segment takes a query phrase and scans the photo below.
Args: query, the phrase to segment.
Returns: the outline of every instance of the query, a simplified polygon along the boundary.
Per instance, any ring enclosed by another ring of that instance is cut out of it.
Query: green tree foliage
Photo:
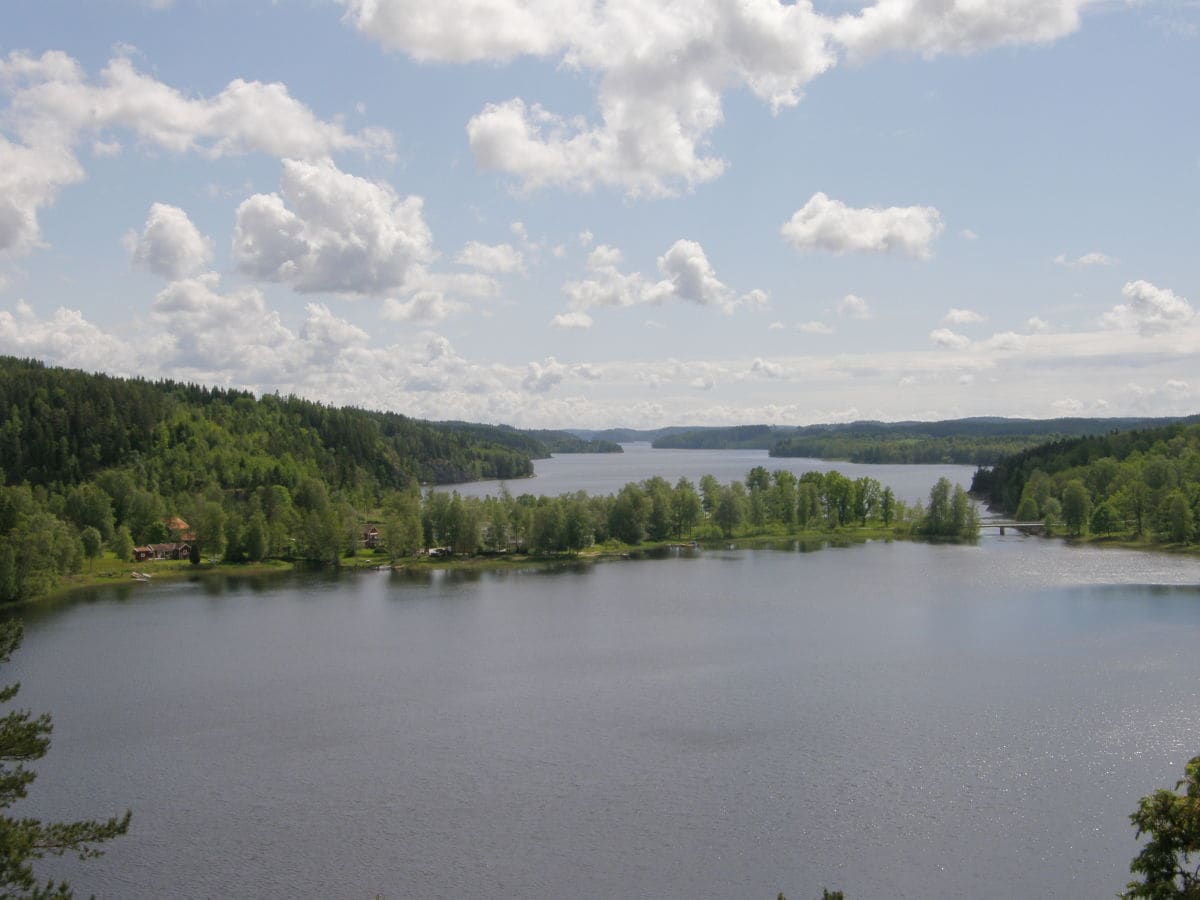
[[[702,500],[702,506],[705,514],[711,515],[715,509],[720,492],[721,487],[719,482],[715,477],[710,474],[705,474],[700,480],[700,489]]]
[[[109,543],[110,549],[117,559],[127,562],[132,559],[134,544],[128,527],[122,525],[117,528],[112,539]]]
[[[952,486],[947,478],[941,478],[931,489],[929,503],[918,529],[921,534],[932,537],[962,539],[977,536],[979,524],[977,515],[968,495],[961,485]]]
[[[0,602],[27,600],[50,591],[57,585],[60,576],[79,570],[83,552],[81,540],[74,527],[54,516],[27,486],[0,488]]]
[[[1048,533],[1052,531],[1063,522],[1061,502],[1055,497],[1048,497],[1042,505],[1043,522]]]
[[[1045,504],[1059,504],[1063,525],[1076,534],[1089,524],[1096,534],[1126,532],[1166,542],[1179,543],[1193,540],[1200,507],[1200,424],[1181,423],[1139,431],[1111,431],[1100,435],[1050,442],[1003,459],[990,470],[980,469],[973,482],[973,489],[1004,510],[1012,510],[1019,501],[1018,518],[1026,498],[1035,498],[1042,516],[1054,521]]]
[[[246,491],[276,483],[292,489],[303,475],[319,477],[336,490],[380,492],[418,482],[444,482],[527,476],[532,473],[531,457],[549,455],[551,447],[539,437],[512,429],[424,422],[396,414],[330,407],[293,397],[264,396],[260,400],[245,392],[139,379],[123,379],[47,367],[37,362],[4,357],[0,359],[0,408],[8,412],[0,432],[0,467],[6,483],[74,485],[95,480],[106,470],[125,470],[132,476],[125,485],[115,478],[105,487],[119,520],[130,520],[124,493],[133,485],[154,492],[198,492],[213,478],[225,489]],[[620,449],[610,445],[592,444],[563,433],[546,433],[556,452]],[[110,532],[98,521],[78,521],[97,527],[106,538]],[[130,522],[136,540],[152,539]]]
[[[646,520],[647,536],[652,540],[664,540],[674,534],[672,508],[672,492],[669,483],[661,477],[655,476],[642,483],[642,489],[649,502]]]
[[[770,490],[771,517],[788,531],[795,526],[797,517],[797,490],[798,480],[794,474],[785,470],[776,470],[772,475],[772,486]]]
[[[1112,534],[1121,528],[1121,522],[1120,517],[1112,501],[1107,501],[1098,505],[1093,512],[1090,521],[1090,529],[1094,534],[1102,535]]]
[[[703,516],[703,507],[700,497],[692,483],[687,479],[681,477],[673,489],[671,501],[673,524],[673,533],[677,536],[683,536],[691,534]]]
[[[392,492],[386,499],[383,506],[383,539],[393,562],[401,558],[413,555],[423,546],[423,530],[420,507],[420,495],[414,490]]]
[[[554,553],[566,549],[564,537],[564,517],[561,503],[552,498],[540,498],[534,513],[529,538],[529,549],[538,553]]]
[[[218,559],[223,557],[228,543],[227,518],[225,510],[218,501],[209,500],[202,503],[194,518],[194,525],[201,556],[208,558]]]
[[[594,520],[592,510],[586,495],[580,493],[560,500],[563,510],[562,520],[563,524],[563,537],[561,543],[564,550],[576,552],[585,549],[594,543],[595,537]]]
[[[126,812],[123,816],[101,821],[45,823],[37,819],[0,816],[0,896],[33,900],[61,900],[74,896],[69,886],[63,882],[40,883],[33,871],[33,862],[51,856],[74,854],[83,859],[101,855],[97,845],[127,832],[132,814]],[[51,721],[48,715],[33,716],[29,711],[15,710],[0,718],[0,810],[25,797],[37,775],[23,765],[45,756],[50,744]],[[0,624],[0,663],[7,663],[22,640],[23,630],[19,621],[11,620]],[[0,688],[0,702],[8,703],[17,695],[19,683]]]
[[[608,516],[610,535],[620,541],[630,544],[640,543],[645,537],[648,514],[647,496],[637,484],[627,484],[617,495]]]
[[[101,554],[103,542],[100,532],[94,526],[86,526],[80,534],[80,541],[84,557],[90,561],[98,558]]]
[[[1179,421],[1175,419],[1091,419],[1079,418],[1046,420],[973,418],[932,422],[858,422],[846,424],[817,425],[772,432],[770,451],[772,456],[844,459],[860,463],[952,463],[991,466],[1014,454],[1054,441],[1086,435],[1106,435],[1114,429],[1144,428]]]
[[[265,517],[261,510],[257,510],[252,515],[243,533],[243,541],[244,555],[247,560],[254,562],[261,561],[267,557],[270,549],[270,530]]]
[[[720,449],[743,448],[767,448],[774,437],[774,430],[768,425],[751,425],[719,428],[692,429],[670,433],[654,439],[651,446],[660,449]]]
[[[806,480],[802,478],[797,486],[797,522],[802,529],[806,529],[814,525],[822,514],[822,505],[820,495],[819,485],[810,480]]]
[[[1131,863],[1130,870],[1138,879],[1129,883],[1122,897],[1128,900],[1168,900],[1172,898],[1200,899],[1200,755],[1186,763],[1185,777],[1177,783],[1175,790],[1184,789],[1182,794],[1163,789],[1141,799],[1138,810],[1129,817],[1137,830],[1137,836],[1150,835],[1146,845]]]
[[[1063,488],[1061,501],[1063,521],[1072,535],[1079,535],[1086,531],[1090,520],[1092,504],[1087,488],[1081,479],[1071,479]]]
[[[1161,502],[1159,516],[1159,532],[1165,540],[1175,543],[1189,543],[1195,534],[1192,506],[1183,490],[1175,489],[1166,495]]]
[[[189,543],[196,563],[208,558],[240,563],[275,557],[336,565],[359,550],[365,520],[380,522],[383,541],[395,561],[415,555],[423,549],[444,548],[461,555],[526,551],[542,554],[573,553],[613,540],[627,544],[754,534],[788,534],[875,525],[911,532],[914,519],[892,493],[868,477],[852,481],[836,472],[795,474],[755,467],[744,483],[721,484],[709,474],[700,480],[700,492],[685,478],[672,486],[659,476],[625,486],[614,496],[565,495],[560,497],[511,496],[507,490],[483,500],[430,489],[423,497],[412,482],[377,495],[360,472],[343,471],[333,483],[284,454],[267,476],[285,481],[240,488],[247,460],[234,454],[222,456],[216,470],[171,481],[158,480],[142,455],[132,454],[127,468],[102,470],[93,480],[63,487],[0,487],[0,601],[29,599],[51,590],[62,574],[78,570],[85,546],[94,553],[99,526],[79,522],[108,522],[114,527],[108,545],[120,559],[130,560],[134,542],[153,543],[172,539]],[[230,404],[236,419],[259,408],[250,397],[214,400]],[[155,446],[171,445],[170,427],[156,427]],[[347,439],[369,442],[368,436],[347,425]],[[194,444],[196,420],[182,430]],[[950,519],[955,518],[954,504],[966,498],[950,495]],[[219,434],[210,428],[206,436],[220,444]]]
[[[894,494],[890,487],[885,487],[880,496],[880,520],[882,524],[886,526],[891,524],[895,517],[896,513],[896,502]]]
[[[73,487],[65,496],[64,509],[65,517],[79,528],[93,527],[100,533],[102,540],[108,540],[112,536],[114,529],[114,514],[111,499],[102,489],[93,484],[85,483]]]
[[[747,501],[743,485],[737,481],[721,490],[713,516],[713,520],[725,538],[730,538],[741,525],[745,517]]]

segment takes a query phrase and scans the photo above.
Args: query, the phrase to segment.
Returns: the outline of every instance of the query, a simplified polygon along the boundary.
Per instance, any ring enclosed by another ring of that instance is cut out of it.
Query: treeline
[[[245,494],[211,487],[197,496],[180,495],[173,503],[137,485],[127,472],[109,469],[96,480],[58,492],[26,485],[0,488],[0,602],[27,600],[51,590],[62,575],[75,572],[106,548],[120,559],[131,560],[136,545],[185,539],[193,561],[249,562],[273,558],[336,564],[362,547],[365,521],[374,519],[382,536],[381,549],[397,560],[431,551],[464,555],[513,553],[548,554],[581,551],[598,544],[637,545],[645,541],[708,540],[764,535],[780,536],[874,528],[899,536],[969,538],[979,526],[967,492],[943,479],[932,489],[927,506],[905,504],[873,478],[849,479],[837,472],[796,474],[757,467],[742,481],[723,485],[707,475],[696,485],[684,478],[672,485],[660,477],[626,485],[615,495],[593,496],[581,492],[557,497],[513,496],[474,498],[412,487],[386,492],[378,508],[356,508],[344,493],[332,492],[318,479],[304,478],[293,490],[281,485],[261,486]]]
[[[623,453],[621,446],[614,441],[594,438],[588,439],[567,431],[528,429],[519,429],[502,425],[496,426],[454,421],[432,423],[437,427],[474,437],[479,440],[499,443],[517,450],[534,459],[544,459],[555,453]]]
[[[483,498],[460,497],[457,492],[397,493],[386,501],[381,519],[384,545],[395,559],[436,547],[461,555],[515,552],[541,554],[578,551],[610,543],[635,546],[646,541],[701,541],[743,537],[835,532],[861,528],[889,529],[893,534],[966,539],[977,534],[978,518],[965,490],[942,479],[933,487],[927,506],[899,502],[891,489],[870,478],[850,479],[835,471],[796,474],[756,467],[742,480],[723,485],[712,475],[703,476],[698,485],[683,477],[673,485],[659,476],[624,486],[617,494],[598,496],[581,492],[553,497],[507,494]]]
[[[904,421],[900,422],[863,421],[840,424],[824,424],[796,427],[763,425],[677,429],[654,437],[654,448],[699,449],[767,449],[772,457],[804,457],[846,460],[858,463],[927,464],[944,463],[990,465],[1007,456],[1055,439],[1158,426],[1189,420],[1169,419],[1125,419],[1065,418],[1042,420],[979,417],[931,422]]]
[[[992,437],[908,437],[883,438],[876,436],[831,434],[826,436],[790,438],[778,441],[770,449],[770,457],[798,457],[847,460],[857,463],[991,465],[1004,457],[1044,442],[1044,436]]]
[[[1196,523],[1200,520],[1200,424],[1179,424],[1153,429],[1123,432],[1050,442],[1003,459],[990,469],[980,469],[973,478],[972,491],[1021,521],[1045,520],[1051,525],[1059,525],[1072,534],[1122,535],[1168,543],[1189,543],[1197,537]]]
[[[751,425],[722,428],[703,428],[680,431],[663,435],[654,439],[651,445],[657,449],[760,449],[769,447],[774,439],[775,429],[766,425]]]
[[[302,477],[319,477],[333,488],[357,491],[386,490],[417,482],[444,483],[489,478],[511,478],[532,474],[531,453],[506,444],[508,433],[478,425],[470,433],[396,414],[328,406],[299,398],[268,395],[257,400],[248,392],[172,382],[122,378],[47,367],[36,361],[0,357],[0,471],[6,484],[69,486],[86,480],[111,467],[129,467],[142,480],[194,491],[212,483],[241,491],[275,483],[294,488]]]
[[[427,422],[392,413],[332,407],[291,396],[267,395],[259,399],[247,392],[160,380],[128,379],[48,367],[37,361],[0,357],[0,474],[5,484],[73,486],[113,467],[133,466],[144,480],[169,481],[188,491],[213,483],[243,491],[274,483],[294,487],[302,477],[318,477],[334,489],[377,492],[415,483],[451,483],[494,478],[514,478],[532,475],[532,460],[555,453],[620,452],[620,446],[608,441],[588,441],[567,432],[535,431],[460,422]]]
[[[298,398],[269,395],[258,399],[247,392],[166,381],[120,378],[47,367],[37,361],[0,358],[0,602],[27,599],[45,592],[62,574],[79,570],[83,560],[106,547],[126,560],[134,546],[182,539],[211,557],[236,560],[274,557],[334,561],[357,529],[362,510],[377,509],[385,496],[430,482],[445,483],[490,478],[516,478],[532,474],[531,457],[551,452],[541,438],[512,429],[425,422],[397,414],[332,407]],[[191,527],[174,535],[166,522],[180,518]],[[561,435],[565,447],[577,446],[575,436]]]

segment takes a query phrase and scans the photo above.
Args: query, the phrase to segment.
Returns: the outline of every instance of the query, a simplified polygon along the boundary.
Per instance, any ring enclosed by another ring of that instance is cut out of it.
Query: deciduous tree
[[[1200,899],[1200,755],[1186,763],[1185,777],[1177,783],[1176,789],[1184,788],[1183,795],[1164,789],[1142,798],[1137,811],[1130,816],[1139,838],[1144,834],[1151,836],[1146,845],[1130,864],[1130,870],[1138,879],[1129,883],[1122,897],[1128,900],[1167,900],[1171,898]]]

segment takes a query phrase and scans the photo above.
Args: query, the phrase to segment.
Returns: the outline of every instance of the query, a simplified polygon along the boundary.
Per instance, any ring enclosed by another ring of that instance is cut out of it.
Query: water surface
[[[827,471],[835,469],[850,478],[871,477],[892,488],[898,498],[908,503],[927,499],[930,488],[941,476],[969,488],[976,467],[959,465],[916,465],[866,464],[805,458],[771,458],[766,450],[696,450],[654,449],[646,442],[622,444],[622,454],[562,454],[534,462],[533,478],[439,486],[434,490],[455,491],[465,496],[497,495],[502,484],[514,495],[526,493],[552,496],[582,490],[589,494],[604,495],[617,493],[625,484],[660,475],[673,484],[683,476],[697,485],[701,477],[710,473],[723,484],[744,479],[752,467],[762,466],[771,471],[782,469],[798,475],[808,471]]]
[[[976,547],[879,542],[823,551],[690,551],[668,559],[501,572],[367,573],[137,586],[36,615],[6,680],[21,678],[23,703],[55,715],[54,745],[23,812],[69,818],[134,808],[134,827],[102,860],[46,866],[100,897],[224,896],[773,898],[778,890],[803,898],[835,885],[852,897],[1104,897],[1122,888],[1137,844],[1126,817],[1143,793],[1175,782],[1187,757],[1200,752],[1200,571],[1196,560],[1086,548],[1011,536],[986,538]]]

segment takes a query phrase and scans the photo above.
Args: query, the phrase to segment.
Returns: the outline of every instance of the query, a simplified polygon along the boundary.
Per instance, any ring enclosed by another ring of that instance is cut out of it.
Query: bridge
[[[999,529],[999,534],[1004,536],[1006,529],[1010,528],[1016,529],[1024,533],[1042,533],[1046,530],[1044,522],[1024,522],[1002,521],[987,521],[980,523],[980,529],[995,528]]]

